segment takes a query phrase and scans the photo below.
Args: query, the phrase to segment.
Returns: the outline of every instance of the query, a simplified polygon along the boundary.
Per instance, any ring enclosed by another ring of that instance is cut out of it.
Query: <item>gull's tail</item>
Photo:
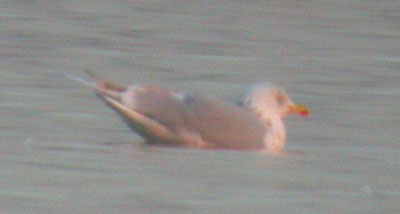
[[[118,92],[122,92],[126,90],[127,88],[127,87],[119,85],[119,84],[114,82],[110,80],[107,80],[103,78],[98,75],[93,71],[91,69],[85,68],[84,67],[84,72],[96,83],[97,87],[99,87],[108,90]]]
[[[166,127],[155,120],[125,105],[121,98],[124,94],[127,88],[111,81],[102,78],[89,69],[85,68],[84,71],[90,78],[93,82],[94,87],[100,95],[101,99],[105,102],[121,115],[125,122],[140,135],[150,142],[174,142],[176,138],[175,134]]]
[[[86,79],[76,76],[63,72],[62,71],[62,75],[63,75],[67,78],[71,80],[77,81],[78,82],[84,85],[89,87],[96,88],[96,86],[95,82],[86,80]]]
[[[98,93],[106,97],[112,98],[120,101],[121,93],[127,90],[127,87],[123,86],[120,85],[109,80],[107,80],[101,77],[91,70],[87,68],[83,68],[84,71],[89,77],[93,82],[90,85],[96,89]],[[80,77],[78,80],[79,81]]]

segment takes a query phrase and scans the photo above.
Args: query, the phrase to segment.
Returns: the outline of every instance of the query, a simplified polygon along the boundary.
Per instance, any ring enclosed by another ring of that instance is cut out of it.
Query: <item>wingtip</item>
[[[96,75],[94,71],[89,68],[85,67],[83,67],[83,70],[89,77],[91,79],[94,81],[98,81],[99,80],[99,76],[97,74]]]
[[[149,138],[157,141],[164,142],[173,142],[176,138],[175,134],[166,127],[157,121],[153,119],[148,117],[141,113],[129,108],[122,103],[115,99],[111,97],[103,96],[102,99],[116,111],[129,121],[129,124],[133,125],[136,132],[140,134],[144,134],[145,138]],[[141,132],[144,131],[144,133]]]
[[[114,91],[121,92],[125,91],[128,88],[124,86],[122,86],[112,81],[104,79],[104,78],[96,74],[92,69],[85,67],[83,67],[83,71],[87,74],[92,81],[94,81],[97,86],[97,87],[105,89]]]

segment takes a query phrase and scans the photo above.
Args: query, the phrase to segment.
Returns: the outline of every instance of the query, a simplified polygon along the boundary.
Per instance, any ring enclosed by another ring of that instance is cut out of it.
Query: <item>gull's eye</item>
[[[278,104],[279,105],[283,105],[285,102],[286,101],[285,96],[282,96],[284,95],[280,93],[276,95],[276,100]]]

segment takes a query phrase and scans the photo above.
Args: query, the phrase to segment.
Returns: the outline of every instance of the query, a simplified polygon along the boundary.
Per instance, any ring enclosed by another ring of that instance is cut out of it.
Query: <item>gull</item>
[[[145,139],[147,143],[174,146],[192,147],[206,149],[253,150],[261,150],[273,153],[283,152],[286,139],[286,131],[283,121],[284,116],[295,113],[304,116],[310,115],[307,106],[294,104],[287,94],[282,88],[270,83],[259,83],[250,87],[239,105],[222,100],[189,93],[177,92],[155,84],[137,84],[133,86],[127,87],[103,78],[88,69],[84,69],[93,82],[94,88],[101,99],[116,111],[133,130]]]

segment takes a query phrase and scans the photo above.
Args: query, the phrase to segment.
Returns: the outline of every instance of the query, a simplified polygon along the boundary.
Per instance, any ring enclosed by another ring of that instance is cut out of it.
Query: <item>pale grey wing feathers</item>
[[[172,131],[177,132],[180,127],[184,127],[183,120],[183,114],[182,101],[174,96],[172,91],[166,88],[161,87],[153,85],[146,84],[144,85],[137,85],[134,89],[130,89],[130,99],[134,100],[134,104],[132,108],[141,113],[157,121],[161,124],[167,127]]]
[[[128,124],[130,126],[143,137],[150,142],[163,142],[165,143],[170,142],[174,142],[176,138],[175,134],[162,124],[155,120],[143,114],[128,107],[123,103],[121,101],[122,94],[129,88],[122,86],[120,86],[107,80],[105,80],[99,77],[93,72],[89,70],[84,70],[89,76],[92,80],[96,82],[96,89],[99,94],[107,104],[108,104],[123,117]]]
[[[259,120],[256,115],[244,109],[232,104],[213,99],[200,97],[193,95],[189,95],[184,98],[185,112],[185,125],[189,128],[198,132],[204,141],[212,143],[221,148],[244,149],[259,149],[264,147],[264,137],[266,133],[266,128]]]
[[[158,142],[173,142],[176,138],[175,134],[167,128],[158,122],[146,116],[127,107],[118,101],[108,97],[104,97],[104,100],[118,112],[123,116],[127,118],[134,127],[137,132],[146,138],[150,138]]]

